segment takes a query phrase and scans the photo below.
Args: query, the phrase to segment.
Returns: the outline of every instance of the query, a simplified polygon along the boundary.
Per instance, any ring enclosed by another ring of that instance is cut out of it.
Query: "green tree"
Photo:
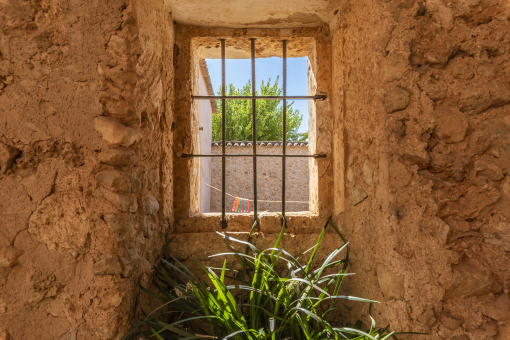
[[[252,100],[226,100],[226,141],[239,140],[252,141]],[[256,100],[257,141],[275,141],[282,140],[282,127],[283,107],[280,100]],[[292,108],[293,102],[287,102],[287,131],[286,138],[290,141],[304,141],[308,139],[308,132],[302,133],[298,132],[300,126],[303,118],[299,111]],[[221,100],[217,100],[218,114],[212,116],[212,141],[222,141],[222,131],[221,127],[222,117],[222,109]],[[282,93],[282,89],[278,87],[278,83],[279,77],[277,77],[276,82],[271,86],[271,77],[267,83],[262,82],[260,90],[256,90],[256,95],[267,96],[280,96]],[[239,89],[235,88],[233,84],[229,84],[226,90],[226,95],[231,96],[250,96],[252,89],[250,80],[246,85]],[[221,87],[217,94],[221,96]]]

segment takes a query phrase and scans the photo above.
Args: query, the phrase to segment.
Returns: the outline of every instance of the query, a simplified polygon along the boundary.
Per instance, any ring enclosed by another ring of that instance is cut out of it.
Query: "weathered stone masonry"
[[[0,339],[111,339],[120,337],[131,321],[139,276],[150,271],[169,225],[171,195],[162,195],[162,189],[170,179],[161,169],[165,162],[171,162],[171,153],[167,153],[171,122],[173,34],[172,20],[159,1],[145,1],[140,4],[118,1],[108,1],[99,3],[56,1],[17,1],[0,3],[0,78],[4,83],[0,99],[1,178],[0,183]],[[148,284],[149,276],[143,276],[143,281]]]
[[[200,3],[204,8],[192,11],[197,2],[108,0],[100,2],[48,0],[0,1],[0,339],[118,339],[128,327],[134,312],[138,278],[150,286],[150,272],[166,239],[175,237],[169,249],[193,268],[195,261],[216,265],[207,255],[225,250],[222,242],[212,242],[215,230],[221,230],[219,214],[202,215],[193,213],[193,162],[179,156],[192,152],[197,135],[192,90],[200,60],[208,53],[217,53],[217,39],[227,38],[227,48],[244,56],[249,48],[249,38],[256,37],[260,55],[273,56],[284,38],[296,43],[288,55],[309,55],[309,94],[327,93],[328,99],[310,104],[310,153],[326,153],[326,158],[310,162],[311,212],[289,214],[283,248],[296,253],[310,248],[330,214],[350,242],[351,271],[357,273],[345,280],[344,293],[382,301],[372,309],[377,324],[397,329],[431,333],[426,339],[507,339],[510,327],[509,288],[510,193],[508,176],[510,155],[510,62],[510,5],[505,0],[384,0],[298,1],[281,6],[276,1],[242,2],[235,13],[257,10],[256,17],[232,15],[226,3],[216,0]],[[276,215],[265,215],[254,240],[259,248],[272,246],[281,225]],[[250,216],[230,216],[227,231],[243,238],[253,222]],[[346,303],[351,313],[369,324],[366,304]],[[335,237],[327,237],[319,260],[340,243]],[[352,317],[338,314],[335,323]],[[200,23],[210,27],[187,26]]]
[[[286,212],[301,211],[308,211],[310,193],[309,184],[309,158],[288,158],[286,165]],[[253,166],[252,159],[248,158],[233,157],[226,160],[226,192],[239,197],[253,199]],[[282,191],[282,167],[281,158],[259,158],[257,165],[258,200],[281,201]],[[226,144],[226,154],[252,154],[252,142],[233,141]],[[258,154],[282,154],[282,142],[274,141],[272,142],[257,142]],[[213,158],[211,164],[211,185],[217,188],[221,188],[221,158]],[[308,142],[287,142],[287,154],[308,155]],[[211,212],[221,212],[221,191],[212,189],[211,194]],[[281,203],[259,202],[258,207],[259,211],[281,211]],[[221,143],[212,143],[211,154],[221,154]],[[226,195],[226,208],[230,213],[235,199]],[[304,202],[306,203],[287,203],[292,201]],[[253,201],[250,206],[253,212]]]
[[[450,2],[434,1],[361,1],[344,4],[339,13],[333,29],[333,62],[335,110],[334,138],[336,150],[343,149],[345,156],[337,158],[335,182],[345,180],[345,186],[335,190],[345,190],[345,195],[335,195],[338,203],[345,201],[344,208],[337,211],[346,236],[351,242],[354,255],[352,270],[358,274],[348,279],[346,288],[363,296],[370,296],[384,302],[374,308],[382,323],[388,322],[401,329],[429,332],[434,339],[507,339],[510,310],[503,306],[508,301],[509,255],[505,250],[510,227],[508,209],[509,134],[508,107],[510,96],[508,3],[501,1],[458,1]]]

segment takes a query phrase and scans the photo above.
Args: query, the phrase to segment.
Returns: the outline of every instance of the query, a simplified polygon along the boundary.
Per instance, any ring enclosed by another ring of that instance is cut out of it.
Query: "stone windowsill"
[[[196,213],[185,219],[176,220],[175,227],[172,233],[192,233],[203,232],[222,231],[221,223],[221,213]],[[292,233],[315,233],[323,228],[327,220],[327,216],[320,216],[308,211],[300,212],[288,212],[286,215],[286,231]],[[222,230],[224,231],[233,232],[249,232],[253,224],[253,213],[227,213],[228,228]],[[281,218],[274,212],[266,212],[260,219],[260,227],[258,231],[265,234],[278,233],[281,228]]]

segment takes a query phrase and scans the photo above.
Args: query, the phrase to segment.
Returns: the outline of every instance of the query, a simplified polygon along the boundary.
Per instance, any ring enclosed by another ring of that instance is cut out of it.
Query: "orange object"
[[[239,198],[237,196],[233,206],[232,211],[235,212],[237,211],[237,206],[239,202]]]

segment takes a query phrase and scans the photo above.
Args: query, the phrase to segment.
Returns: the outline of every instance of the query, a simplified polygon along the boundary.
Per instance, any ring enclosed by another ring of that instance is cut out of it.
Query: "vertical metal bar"
[[[283,138],[282,149],[283,153],[282,162],[282,214],[285,221],[285,199],[286,189],[285,191],[286,183],[286,133],[286,99],[283,99],[283,119],[282,130]],[[286,96],[287,65],[286,52],[286,40],[283,40],[283,96]]]
[[[258,220],[257,190],[257,158],[253,156],[253,175],[254,197],[254,220]],[[253,155],[257,155],[256,144],[257,139],[256,118],[256,100],[254,97],[252,100],[252,135],[253,151]],[[256,93],[255,90],[255,40],[253,37],[251,40],[251,52],[252,74],[252,96],[255,96]]]
[[[226,184],[226,160],[225,156],[226,152],[226,101],[223,97],[222,102],[222,229],[227,227],[225,212],[225,206],[226,192],[225,188]],[[222,96],[226,96],[225,75],[225,39],[221,39],[221,47],[222,69]]]

